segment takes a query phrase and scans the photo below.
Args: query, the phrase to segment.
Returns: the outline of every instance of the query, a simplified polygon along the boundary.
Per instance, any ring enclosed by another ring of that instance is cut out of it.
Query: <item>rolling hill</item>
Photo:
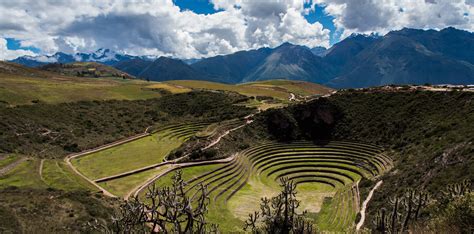
[[[326,95],[334,90],[317,84],[300,81],[271,81],[247,83],[236,85],[205,81],[191,80],[175,80],[164,82],[146,81],[138,79],[123,79],[129,76],[112,67],[93,62],[78,62],[67,64],[51,64],[36,68],[27,67],[14,63],[0,61],[0,103],[11,106],[40,103],[57,103],[90,100],[130,100],[156,98],[168,94],[188,92],[195,90],[214,90],[236,92],[250,97],[265,96],[278,100],[279,105],[288,102],[292,92],[298,100],[317,95]],[[169,60],[163,57],[164,63],[159,62],[166,68],[166,62],[178,62],[184,66],[188,66],[177,60]],[[263,104],[269,106],[263,102],[256,102],[257,105]],[[94,69],[92,73],[88,69]],[[182,77],[191,78],[183,75]]]
[[[97,78],[102,77],[113,77],[127,79],[132,79],[136,78],[126,73],[106,65],[94,62],[73,62],[68,64],[56,63],[48,64],[40,66],[39,69],[61,74],[62,75],[70,76],[89,77],[93,77]]]

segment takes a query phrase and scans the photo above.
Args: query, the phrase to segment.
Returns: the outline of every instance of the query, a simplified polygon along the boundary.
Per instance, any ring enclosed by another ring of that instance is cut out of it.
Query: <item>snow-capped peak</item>
[[[16,61],[26,65],[31,64],[28,62],[33,62],[35,66],[48,63],[59,63],[82,62],[97,62],[106,64],[111,65],[124,60],[132,59],[134,57],[132,56],[117,53],[109,49],[101,48],[94,52],[88,53],[84,53],[66,54],[62,52],[58,52],[52,55],[27,56],[23,56],[11,61]]]

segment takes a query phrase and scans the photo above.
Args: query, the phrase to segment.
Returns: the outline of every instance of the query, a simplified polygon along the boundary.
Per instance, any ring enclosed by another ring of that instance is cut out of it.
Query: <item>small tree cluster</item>
[[[266,198],[262,198],[260,208],[260,212],[257,211],[252,214],[249,214],[249,218],[245,223],[244,231],[251,231],[254,233],[274,233],[278,234],[295,233],[313,233],[313,226],[305,217],[305,212],[298,214],[296,210],[299,207],[300,203],[296,198],[296,184],[292,181],[285,178],[280,179],[282,190],[280,194],[270,199]]]

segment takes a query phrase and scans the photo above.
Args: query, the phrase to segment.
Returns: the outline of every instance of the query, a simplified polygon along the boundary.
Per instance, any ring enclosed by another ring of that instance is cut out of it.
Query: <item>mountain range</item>
[[[390,32],[383,36],[351,35],[328,49],[321,47],[311,48],[285,43],[275,48],[263,48],[201,59],[183,60],[161,57],[154,60],[148,57],[124,55],[113,52],[107,49],[101,49],[91,54],[79,53],[72,55],[65,54],[60,52],[50,56],[31,57],[26,55],[11,61],[28,66],[37,66],[52,62],[65,63],[76,61],[93,61],[113,66],[118,69],[140,78],[157,81],[190,79],[217,81],[227,83],[236,83],[276,79],[304,80],[326,85],[336,88],[355,88],[393,84],[474,84],[474,33],[460,30],[451,27],[439,31],[433,30],[404,29]]]

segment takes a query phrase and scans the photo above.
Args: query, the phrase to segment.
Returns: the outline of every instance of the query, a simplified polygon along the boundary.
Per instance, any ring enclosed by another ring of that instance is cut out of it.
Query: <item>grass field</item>
[[[51,188],[68,191],[75,190],[85,190],[96,191],[98,190],[89,183],[77,175],[61,160],[44,160],[41,177],[39,173],[41,163],[41,159],[29,158],[18,164],[7,173],[1,176],[0,177],[0,188],[12,186],[23,188],[32,188],[36,189],[47,188]]]
[[[72,160],[73,165],[85,175],[92,179],[97,179],[118,174],[154,164],[161,163],[167,154],[179,146],[184,142],[182,139],[175,138],[163,137],[163,133],[157,133],[140,139],[94,153]]]
[[[50,187],[59,189],[67,191],[72,190],[89,190],[96,191],[97,189],[89,183],[76,175],[63,161],[57,160],[44,160],[43,164],[42,173],[42,178],[45,183]]]
[[[190,92],[192,89],[175,85],[167,83],[162,83],[152,82],[154,83],[149,85],[145,87],[151,89],[163,89],[168,91],[172,93],[179,93]]]
[[[4,188],[10,186],[20,187],[35,188],[45,188],[47,187],[41,179],[38,173],[39,169],[40,161],[39,159],[30,158],[22,162],[16,166],[6,174],[0,177],[0,188]]]
[[[299,81],[281,80],[275,80],[240,84],[236,85],[225,84],[205,81],[183,80],[179,80],[175,81],[169,81],[165,82],[168,83],[194,89],[203,89],[216,90],[233,91],[248,96],[267,96],[284,101],[288,101],[291,92],[292,93],[304,96],[319,95],[324,95],[332,91],[331,89],[317,84]]]
[[[146,87],[151,83],[138,80],[130,80],[107,78],[98,78],[62,77],[38,78],[12,75],[0,74],[0,101],[5,102],[11,105],[18,105],[31,104],[35,101],[50,103],[54,103],[69,102],[87,100],[108,100],[112,99],[123,100],[129,100],[144,99],[160,97],[160,93]]]
[[[151,82],[135,79],[123,79],[119,77],[99,77],[101,78],[67,76],[68,73],[62,74],[29,68],[9,63],[2,63],[10,72],[0,70],[0,104],[14,106],[18,105],[33,104],[38,102],[51,103],[56,103],[71,102],[89,100],[131,100],[155,98],[159,97],[163,94],[161,90],[171,93],[179,93],[188,92],[194,89],[198,89],[232,91],[248,96],[268,96],[287,103],[291,93],[301,96],[322,95],[327,94],[333,90],[320,85],[300,81],[276,80],[249,83],[234,85],[203,81],[187,80],[160,82]]]
[[[302,96],[319,95],[327,94],[331,89],[315,84],[298,81],[288,81],[282,80],[234,85],[203,81],[190,81],[147,82],[140,80],[133,80],[117,78],[95,78],[59,76],[47,77],[33,77],[0,73],[0,102],[8,103],[8,105],[19,105],[32,104],[38,101],[48,103],[55,103],[70,102],[88,100],[108,100],[112,99],[121,100],[132,100],[154,98],[162,96],[158,90],[165,90],[172,93],[179,93],[188,92],[194,89],[198,89],[232,91],[248,96],[269,96],[284,102],[288,101],[291,93]]]
[[[0,169],[9,164],[17,160],[18,159],[18,155],[12,154],[7,154],[0,156]]]
[[[206,185],[210,194],[211,204],[209,208],[208,218],[211,223],[218,223],[222,232],[236,232],[242,230],[243,221],[247,218],[249,214],[258,209],[261,197],[271,197],[279,193],[279,178],[286,176],[297,183],[297,198],[302,201],[300,211],[307,210],[320,230],[335,232],[345,232],[354,227],[354,220],[359,207],[355,202],[356,193],[354,187],[355,183],[363,177],[370,178],[381,173],[391,166],[391,160],[382,153],[381,149],[374,146],[350,142],[332,142],[326,145],[314,145],[308,142],[297,142],[289,144],[271,143],[248,149],[243,152],[231,162],[219,165],[196,166],[182,169],[184,179],[188,184],[188,195],[192,196],[196,193],[199,184]],[[174,173],[169,173],[155,182],[157,186],[168,186]],[[143,198],[145,190],[139,195]]]
[[[170,168],[170,165],[164,165],[156,169],[152,169],[141,172],[124,177],[112,180],[99,183],[99,185],[116,196],[123,197],[125,196],[134,189],[138,186],[142,184],[149,179],[165,171]]]
[[[172,124],[163,126],[154,133],[148,136],[106,149],[79,157],[72,160],[73,166],[90,179],[95,180],[128,172],[164,162],[165,158],[170,152],[178,147],[192,136],[206,128],[210,124],[203,122],[196,122],[184,124]],[[142,184],[150,178],[160,173],[169,166],[166,165],[157,169],[152,168],[136,173],[111,180],[106,180],[98,183],[108,191],[117,196],[124,196],[138,185]]]

